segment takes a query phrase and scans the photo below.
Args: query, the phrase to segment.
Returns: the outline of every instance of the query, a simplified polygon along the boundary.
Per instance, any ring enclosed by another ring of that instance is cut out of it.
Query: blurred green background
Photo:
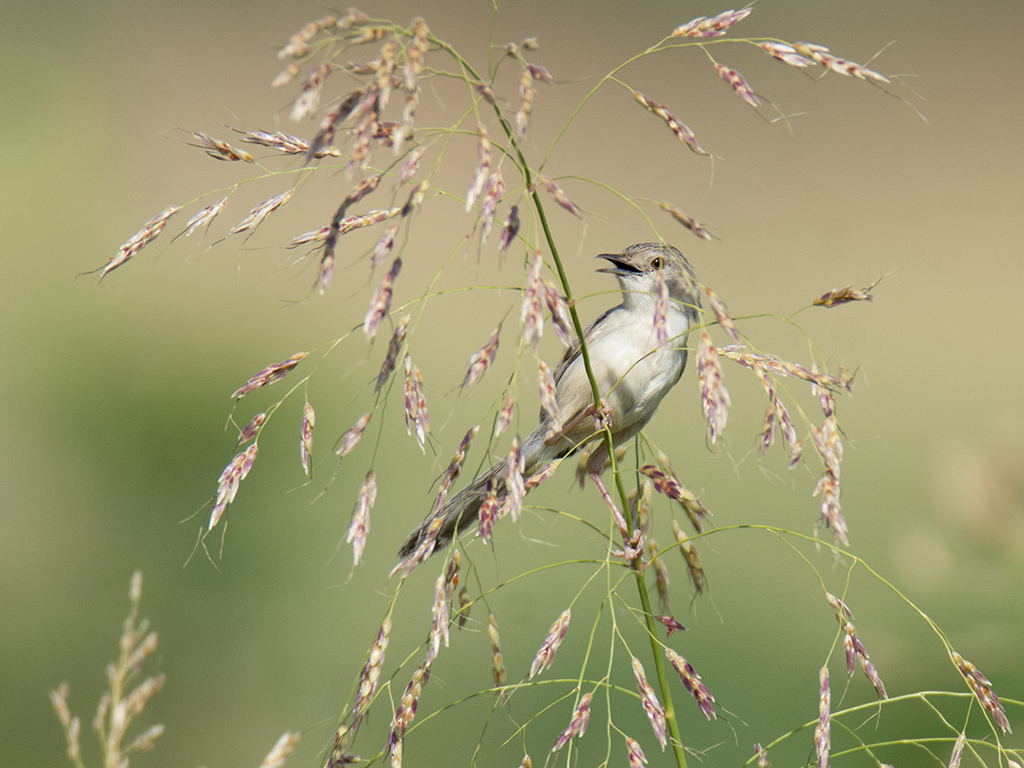
[[[387,603],[392,552],[428,508],[430,483],[512,370],[517,298],[511,291],[461,294],[429,303],[412,348],[425,377],[436,441],[425,459],[403,432],[400,390],[393,391],[375,467],[381,484],[365,565],[349,580],[350,551],[342,545],[358,485],[369,465],[369,443],[349,457],[326,496],[310,504],[333,470],[326,448],[365,410],[388,331],[369,355],[360,337],[339,346],[308,387],[317,415],[315,482],[303,488],[297,448],[302,392],[287,403],[261,439],[261,455],[232,508],[223,557],[190,556],[204,505],[233,450],[229,394],[262,366],[339,337],[361,321],[373,283],[359,265],[341,263],[328,296],[306,301],[315,270],[275,246],[325,223],[347,188],[343,175],[323,174],[245,243],[159,239],[103,282],[75,275],[100,266],[148,219],[164,208],[248,178],[253,168],[217,163],[185,144],[192,129],[227,137],[223,125],[311,133],[286,121],[292,91],[270,91],[278,46],[323,8],[299,3],[8,3],[0,36],[5,75],[0,144],[3,293],[0,585],[0,740],[7,765],[60,765],[65,746],[46,692],[67,679],[89,758],[95,758],[89,725],[116,645],[132,571],[145,571],[144,609],[162,638],[153,666],[169,679],[142,719],[169,727],[154,753],[132,760],[137,766],[256,765],[284,730],[307,731],[292,765],[316,763]],[[665,53],[626,70],[623,78],[686,120],[717,160],[695,159],[621,88],[609,87],[586,108],[551,158],[548,173],[595,177],[632,196],[672,201],[712,228],[719,239],[704,244],[652,209],[660,233],[681,247],[735,315],[788,314],[828,289],[881,281],[872,302],[798,315],[820,358],[858,371],[854,395],[839,402],[846,446],[842,498],[854,549],[932,617],[1007,699],[1024,699],[1021,639],[1024,628],[1024,409],[1021,405],[1024,243],[1024,103],[1012,81],[1024,9],[1020,3],[822,2],[761,2],[738,33],[819,42],[862,64],[893,40],[871,67],[909,77],[892,89],[928,117],[867,84],[831,75],[818,82],[741,46],[714,49],[792,120],[768,124],[728,90],[699,51]],[[683,734],[715,764],[737,764],[761,743],[817,716],[817,670],[826,659],[836,629],[813,571],[780,541],[761,532],[715,536],[701,549],[712,591],[688,614],[689,589],[681,562],[670,557],[676,613],[691,629],[678,643],[729,715],[707,725],[679,689]],[[810,534],[817,512],[810,472],[786,473],[778,456],[761,461],[753,450],[764,404],[758,386],[726,368],[735,406],[724,446],[706,445],[693,370],[667,399],[650,433],[723,525],[774,524]],[[594,79],[695,15],[719,13],[721,7],[663,2],[577,5],[517,1],[499,10],[495,43],[538,35],[542,48],[529,56],[565,83],[540,87],[527,147],[538,158]],[[848,593],[860,633],[892,694],[962,685],[937,639],[910,609],[859,569]],[[559,210],[550,210],[578,293],[608,290],[591,257],[652,236],[636,213],[588,183],[567,180],[564,187],[588,214],[585,227]],[[567,569],[554,580],[535,577],[493,596],[512,680],[526,669],[543,633],[577,590]],[[524,542],[508,524],[494,558],[477,544],[472,551],[490,583],[544,562],[593,552],[598,540],[547,514],[527,515]],[[418,296],[472,226],[457,204],[437,200],[416,221],[395,301]],[[401,1],[363,7],[370,15],[405,21],[417,14],[475,62],[485,61],[491,18],[488,2]],[[410,739],[406,757],[422,765],[465,764],[490,708],[490,698],[450,711]],[[447,696],[489,684],[487,639],[477,623],[444,652],[425,695]],[[434,569],[426,565],[404,589],[389,661],[411,654],[426,632]],[[497,268],[493,243],[456,252],[438,286],[520,283],[518,255]],[[511,307],[497,367],[469,395],[457,396],[466,361]],[[770,317],[742,325],[761,348],[809,362],[805,336]],[[215,233],[288,184],[287,177],[247,186],[234,196]],[[592,492],[568,494],[564,476],[536,500],[600,520]],[[554,671],[572,676],[590,621],[582,607]],[[460,193],[469,180],[476,147],[468,140],[451,151],[459,172],[434,184]],[[527,741],[537,762],[566,720],[566,702]],[[494,717],[502,734],[544,702],[531,691]],[[885,710],[882,732],[917,733],[920,710]],[[806,550],[832,591],[842,591],[847,565]],[[279,385],[242,402],[241,423],[285,393]],[[647,746],[651,737],[638,710],[615,718]],[[453,106],[441,88],[424,93],[425,112]],[[872,700],[859,672],[844,703]],[[792,765],[808,757],[809,733],[789,745]],[[612,302],[599,295],[579,305],[588,320]],[[388,727],[385,705],[368,726],[379,741]],[[533,403],[533,366],[527,362],[519,391]],[[549,331],[543,355],[557,359],[557,342]],[[624,763],[621,739],[614,737],[611,760]],[[929,764],[918,751],[897,764]],[[511,66],[503,93],[516,98]],[[533,427],[530,404],[517,428]],[[519,760],[511,746],[499,764]],[[1024,732],[1019,706],[1010,719]]]

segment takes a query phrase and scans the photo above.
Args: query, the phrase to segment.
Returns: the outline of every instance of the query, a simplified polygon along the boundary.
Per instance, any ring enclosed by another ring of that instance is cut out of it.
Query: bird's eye
[[[651,266],[655,269],[661,269],[663,266],[663,259],[659,257],[655,257],[651,262]]]

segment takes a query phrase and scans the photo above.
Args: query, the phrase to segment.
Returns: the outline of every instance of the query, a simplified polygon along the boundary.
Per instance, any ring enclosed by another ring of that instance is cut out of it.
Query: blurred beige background
[[[64,679],[72,685],[71,705],[88,728],[117,639],[132,570],[145,570],[144,610],[162,636],[156,664],[169,681],[143,718],[169,728],[143,766],[256,765],[283,730],[308,731],[293,764],[314,765],[351,685],[386,600],[391,553],[428,506],[424,490],[512,368],[512,334],[503,336],[500,367],[462,400],[453,393],[473,352],[516,301],[510,292],[463,294],[430,302],[413,350],[427,383],[439,456],[423,458],[404,434],[396,389],[376,466],[382,485],[365,565],[348,583],[349,550],[333,559],[370,453],[353,455],[324,499],[308,504],[334,467],[320,462],[315,485],[303,488],[297,453],[300,393],[267,431],[255,470],[238,494],[222,559],[189,558],[199,525],[188,517],[208,500],[235,441],[222,428],[230,409],[229,393],[264,365],[333,340],[361,321],[372,284],[361,269],[340,269],[326,298],[305,302],[314,271],[274,245],[324,224],[346,188],[342,177],[324,175],[245,244],[158,240],[102,283],[76,274],[101,266],[146,220],[165,207],[247,178],[252,168],[217,163],[185,145],[189,130],[225,135],[222,125],[310,133],[285,121],[290,93],[269,90],[279,44],[324,9],[314,3],[8,4],[0,37],[5,74],[0,122],[0,211],[3,233],[0,507],[0,741],[8,765],[61,765],[64,744],[46,693]],[[818,42],[862,64],[893,40],[871,67],[909,77],[893,90],[926,116],[867,84],[830,75],[819,83],[742,46],[713,49],[792,119],[770,125],[732,94],[698,51],[663,54],[624,71],[628,84],[671,106],[718,159],[697,161],[623,90],[610,86],[588,105],[552,157],[548,172],[596,177],[632,196],[671,200],[712,228],[719,239],[704,244],[650,208],[659,232],[682,248],[735,315],[788,314],[828,289],[881,281],[872,302],[797,315],[821,360],[859,370],[854,394],[838,406],[846,444],[843,502],[855,550],[940,624],[956,647],[984,671],[1004,699],[1024,699],[1020,644],[1024,622],[1024,410],[1021,406],[1024,243],[1024,108],[1015,83],[1024,6],[1017,3],[846,2],[762,1],[737,33]],[[691,629],[680,645],[731,717],[706,726],[679,691],[684,730],[715,764],[746,759],[752,747],[816,716],[816,677],[835,631],[813,572],[774,538],[739,532],[714,538],[703,553],[712,591],[689,616],[683,567],[672,561],[677,613]],[[753,455],[763,396],[737,369],[726,368],[735,404],[725,447],[705,445],[693,370],[665,402],[651,433],[714,513],[716,525],[773,524],[809,533],[816,516],[812,477]],[[566,84],[540,87],[528,147],[538,158],[594,79],[689,19],[724,7],[663,2],[578,7],[519,1],[499,10],[495,43],[538,35],[542,50],[530,55]],[[850,592],[859,630],[892,693],[961,686],[934,635],[902,604],[858,569]],[[551,208],[572,278],[581,294],[608,290],[591,257],[652,236],[640,218],[592,185],[567,179],[564,186],[588,214],[586,226]],[[363,412],[382,351],[353,338],[335,353],[308,390],[318,413],[317,456]],[[471,220],[440,200],[418,219],[395,300],[410,301],[456,249]],[[401,1],[363,7],[377,17],[426,16],[433,32],[482,63],[491,19],[489,2]],[[540,580],[501,602],[504,636],[520,669],[566,600],[560,589]],[[440,285],[519,284],[518,255],[497,270],[492,245],[456,253]],[[760,347],[809,361],[805,336],[775,318],[743,324]],[[492,578],[552,556],[550,547],[522,543],[510,528],[497,562],[478,554]],[[433,575],[424,573],[403,595],[410,635],[395,642],[408,653],[421,641]],[[229,220],[288,185],[273,178],[240,192]],[[592,500],[558,482],[547,501],[598,515]],[[534,515],[529,533],[556,544],[575,528]],[[822,552],[814,562],[836,592],[846,572]],[[488,674],[485,639],[459,641]],[[283,389],[240,408],[241,422],[285,393]],[[580,304],[588,319],[612,302],[598,295]],[[871,699],[859,672],[847,703]],[[915,728],[917,714],[893,715],[882,723]],[[456,147],[468,182],[475,149]],[[532,365],[526,364],[521,392],[532,403]],[[794,760],[805,759],[810,736],[794,745]],[[547,338],[546,358],[558,357],[557,341]],[[444,730],[423,728],[424,744]]]

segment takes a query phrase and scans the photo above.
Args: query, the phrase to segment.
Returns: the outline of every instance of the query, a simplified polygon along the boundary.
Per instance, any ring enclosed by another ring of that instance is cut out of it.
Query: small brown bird
[[[647,243],[630,246],[620,254],[600,254],[611,266],[598,270],[616,276],[624,300],[595,319],[584,331],[591,365],[601,396],[610,408],[613,442],[616,447],[637,435],[653,417],[662,399],[680,378],[687,360],[685,336],[697,320],[700,298],[692,266],[676,248],[664,244]],[[554,374],[555,396],[561,417],[560,422],[542,408],[539,424],[522,443],[523,477],[529,477],[554,459],[569,455],[595,436],[592,419],[582,418],[593,411],[594,399],[577,341],[566,350]],[[495,463],[410,533],[398,553],[406,558],[420,547],[439,518],[443,519],[435,539],[437,549],[446,546],[456,534],[478,521],[480,507],[489,492],[504,493],[508,458]],[[670,296],[664,320],[667,343],[660,345],[655,322],[659,271]],[[606,444],[600,441],[587,461],[587,473],[600,473],[607,458]]]

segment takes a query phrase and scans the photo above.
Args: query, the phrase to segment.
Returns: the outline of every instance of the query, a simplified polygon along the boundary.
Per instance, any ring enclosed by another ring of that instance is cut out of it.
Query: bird
[[[599,254],[611,265],[596,271],[615,276],[622,294],[622,302],[599,315],[584,331],[590,364],[602,399],[602,408],[610,417],[612,441],[616,447],[636,436],[652,418],[662,400],[680,378],[687,362],[686,335],[697,322],[700,305],[699,289],[693,267],[677,248],[663,243],[642,243],[629,246],[618,254]],[[538,426],[521,442],[522,476],[527,479],[554,460],[568,456],[599,435],[590,416],[597,413],[578,338],[565,351],[554,373],[556,415],[542,408]],[[444,503],[407,536],[398,553],[400,557],[419,560],[449,543],[455,535],[477,522],[482,503],[490,493],[504,494],[509,458],[505,457],[475,478],[473,482]],[[608,457],[606,442],[597,441],[580,476],[581,484],[587,475],[598,478]],[[668,294],[661,339],[656,325],[660,275]]]

